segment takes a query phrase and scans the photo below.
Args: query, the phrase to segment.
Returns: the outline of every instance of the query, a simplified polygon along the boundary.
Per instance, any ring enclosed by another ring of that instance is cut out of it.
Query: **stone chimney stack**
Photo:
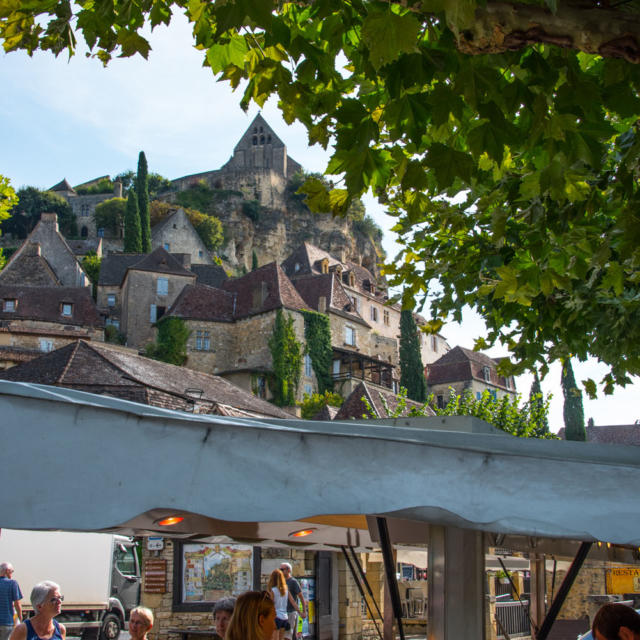
[[[114,197],[122,198],[123,196],[123,186],[121,181],[117,180],[113,183],[114,185]]]
[[[326,297],[324,296],[320,296],[318,300],[318,310],[321,314],[326,312]]]
[[[45,212],[41,214],[40,222],[53,229],[55,232],[59,232],[59,228],[57,218],[57,214],[55,213]]]

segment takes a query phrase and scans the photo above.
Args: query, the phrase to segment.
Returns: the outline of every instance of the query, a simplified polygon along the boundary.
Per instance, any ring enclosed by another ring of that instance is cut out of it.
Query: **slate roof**
[[[330,421],[334,419],[338,412],[340,408],[328,405],[324,405],[316,414],[311,417],[312,420],[321,421]]]
[[[60,286],[60,282],[55,273],[47,261],[40,253],[40,245],[37,243],[28,243],[24,248],[24,250],[0,272],[0,285],[52,286]]]
[[[429,385],[472,380],[485,381],[483,370],[485,366],[489,368],[491,384],[507,388],[505,377],[497,375],[496,366],[496,360],[483,353],[457,346],[427,366],[427,381]]]
[[[618,444],[640,446],[640,424],[631,424],[627,425],[611,425],[586,427],[587,441],[605,444]]]
[[[92,297],[90,288],[51,286],[53,287],[36,287],[0,284],[0,300],[17,300],[17,305],[15,311],[11,312],[4,311],[4,305],[0,306],[0,320],[32,320],[53,322],[65,325],[77,326],[100,327],[104,326],[104,321],[98,310]],[[73,304],[71,316],[61,316],[62,303],[69,303]]]
[[[346,399],[335,416],[334,420],[362,419],[363,415],[372,418],[384,418],[389,417],[384,407],[384,401],[392,412],[397,408],[399,399],[392,391],[385,392],[362,381]],[[412,407],[422,407],[421,403],[406,399],[406,408],[401,415],[406,415]],[[365,403],[361,398],[365,397],[376,415],[372,417]],[[435,413],[429,406],[427,415],[435,415]]]
[[[67,240],[68,245],[76,256],[84,256],[91,251],[98,253],[98,250],[102,241],[102,238],[95,238],[93,239],[75,239]]]
[[[281,264],[282,268],[291,279],[301,276],[313,273],[317,275],[322,273],[319,262],[326,258],[330,267],[343,264],[325,251],[314,245],[305,242],[290,254]],[[295,264],[299,264],[299,271],[295,270]]]
[[[128,268],[140,260],[141,254],[108,254],[102,258],[98,281],[98,285],[109,286],[120,286]]]
[[[169,310],[168,314],[186,319],[231,322],[233,321],[234,301],[235,295],[221,289],[199,284],[185,286]]]
[[[257,269],[239,278],[230,279],[223,283],[223,289],[236,295],[235,318],[245,317],[255,314],[282,308],[294,310],[300,310],[309,308],[284,272],[276,263],[272,262]],[[262,291],[264,282],[267,295],[261,304],[256,304],[256,291]]]
[[[222,285],[228,278],[227,274],[222,266],[215,264],[210,265],[202,264],[191,264],[191,270],[197,277],[196,283],[220,288]]]
[[[178,259],[168,252],[162,247],[158,247],[150,253],[142,256],[139,261],[129,267],[141,271],[147,271],[171,274],[176,275],[192,276],[192,272],[185,268]]]
[[[51,187],[48,191],[58,192],[61,191],[66,191],[75,192],[74,188],[70,184],[65,178],[55,185]]]
[[[252,395],[218,376],[211,375],[149,359],[103,343],[87,342],[79,340],[34,360],[0,372],[0,378],[11,380],[70,387],[82,387],[84,391],[95,385],[97,391],[105,387],[111,387],[110,395],[117,395],[117,388],[142,387],[163,392],[184,399],[190,398],[187,389],[203,390],[199,400],[224,404],[221,412],[227,415],[234,409],[256,415],[281,418],[291,418],[290,414],[271,404]]]
[[[292,283],[310,309],[318,311],[320,298],[324,296],[327,306],[327,310],[369,327],[370,326],[357,311],[339,279],[335,273],[317,275],[309,274],[295,279]]]

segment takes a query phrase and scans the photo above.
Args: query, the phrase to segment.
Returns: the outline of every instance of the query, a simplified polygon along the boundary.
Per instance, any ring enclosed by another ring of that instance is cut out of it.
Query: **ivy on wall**
[[[286,315],[278,308],[272,335],[269,340],[268,345],[271,352],[273,364],[273,378],[271,382],[273,394],[273,402],[278,406],[291,406],[295,404],[295,396],[300,380],[303,355],[302,344],[297,340],[293,326],[293,319],[290,315]]]
[[[329,316],[315,311],[302,311],[305,322],[305,337],[307,344],[307,351],[310,356],[313,370],[316,376],[319,394],[323,394],[327,391],[333,391],[333,380],[331,374],[331,368],[333,352],[331,345],[331,334]]]

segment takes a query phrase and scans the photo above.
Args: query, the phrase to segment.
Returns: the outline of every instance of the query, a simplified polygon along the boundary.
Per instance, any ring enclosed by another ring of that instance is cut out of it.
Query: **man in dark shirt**
[[[301,615],[304,619],[307,615],[307,605],[299,583],[292,575],[292,567],[290,563],[282,562],[280,568],[284,575],[289,593],[289,597],[287,605],[287,612],[290,629],[285,631],[285,638],[291,638],[291,640],[296,640],[297,636],[297,623],[298,615]],[[298,599],[302,602],[302,609],[299,608]]]
[[[0,640],[8,640],[14,628],[14,609],[18,616],[18,621],[22,622],[22,611],[20,601],[23,597],[18,584],[12,577],[14,570],[13,566],[9,562],[0,563]]]

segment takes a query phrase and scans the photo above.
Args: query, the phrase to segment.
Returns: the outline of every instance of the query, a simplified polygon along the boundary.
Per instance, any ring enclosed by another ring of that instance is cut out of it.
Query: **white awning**
[[[397,421],[394,427],[372,421],[322,422],[295,420],[264,420],[192,415],[55,387],[0,381],[0,412],[3,459],[0,469],[2,527],[37,529],[162,531],[155,521],[167,513],[185,512],[211,534],[226,534],[225,523],[235,523],[247,538],[288,538],[294,521],[313,520],[311,529],[339,523],[348,532],[348,544],[367,544],[358,531],[367,529],[363,515],[379,514],[420,522],[447,524],[490,532],[640,545],[640,507],[636,493],[640,483],[640,456],[634,447],[571,442],[521,439],[508,436],[439,429],[464,429],[469,418],[431,418]],[[185,526],[184,536],[195,531]]]

